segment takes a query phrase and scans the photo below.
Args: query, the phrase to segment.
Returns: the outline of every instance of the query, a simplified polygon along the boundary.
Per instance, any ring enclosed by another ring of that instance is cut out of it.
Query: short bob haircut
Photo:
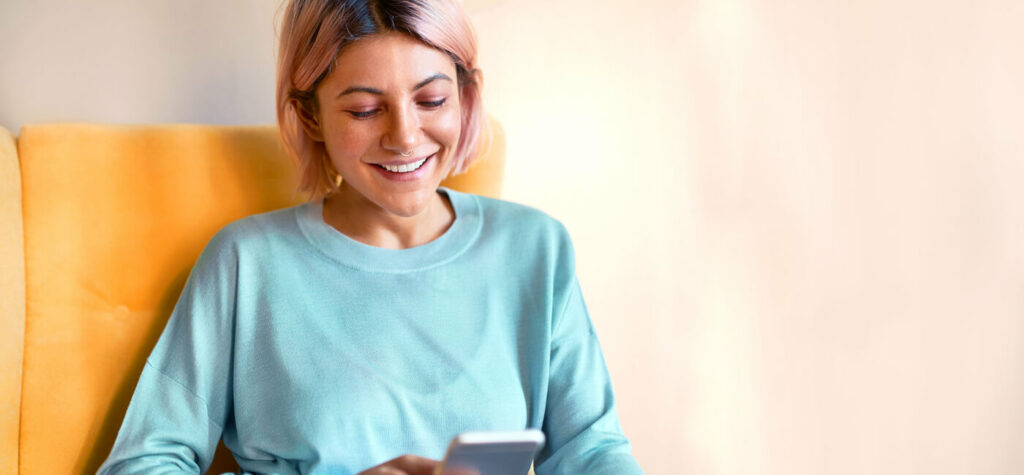
[[[317,116],[318,108],[315,92],[319,84],[334,68],[336,58],[343,47],[355,41],[379,33],[394,32],[405,34],[447,54],[455,62],[461,105],[461,135],[455,150],[452,174],[465,173],[476,154],[481,135],[486,124],[481,97],[482,78],[477,66],[477,45],[474,31],[466,14],[457,0],[290,0],[285,8],[281,31],[278,61],[276,98],[277,118],[283,141],[288,152],[297,160],[300,173],[300,189],[310,194],[311,199],[320,198],[337,190],[334,170],[327,156],[323,143],[312,140],[302,127],[298,114],[300,109]]]

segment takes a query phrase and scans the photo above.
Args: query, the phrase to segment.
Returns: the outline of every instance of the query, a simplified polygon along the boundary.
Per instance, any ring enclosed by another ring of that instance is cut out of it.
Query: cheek
[[[331,155],[331,159],[340,159],[352,155],[361,155],[373,142],[372,133],[367,128],[348,125],[343,126],[338,124],[341,121],[333,121],[329,119],[324,121],[324,136],[326,148]]]
[[[432,133],[438,141],[448,147],[453,148],[457,145],[461,132],[461,110],[457,107],[453,107],[444,111],[444,113],[439,115],[432,125]]]

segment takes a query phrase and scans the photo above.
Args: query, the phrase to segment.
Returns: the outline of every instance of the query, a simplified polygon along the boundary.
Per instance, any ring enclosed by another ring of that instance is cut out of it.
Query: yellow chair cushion
[[[18,141],[24,202],[24,254],[26,273],[25,333],[20,432],[20,473],[94,472],[109,453],[145,359],[160,334],[196,258],[208,240],[221,227],[244,216],[296,204],[303,198],[293,191],[297,175],[282,150],[275,127],[45,125],[24,127]],[[467,174],[445,181],[445,186],[496,197],[500,185],[504,146],[500,129],[493,123],[496,134],[487,154]],[[235,463],[221,447],[211,471],[231,470]]]
[[[20,174],[14,139],[9,131],[0,127],[0,473],[17,473],[18,447],[22,370],[22,355],[25,319],[25,296],[23,238]]]

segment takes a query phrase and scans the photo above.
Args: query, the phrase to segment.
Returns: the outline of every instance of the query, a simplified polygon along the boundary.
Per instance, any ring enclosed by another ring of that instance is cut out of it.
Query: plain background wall
[[[647,0],[466,0],[480,35],[487,107],[505,124],[510,145],[505,198],[539,207],[566,223],[576,242],[580,279],[616,386],[620,415],[637,457],[649,473],[756,474],[1013,474],[1024,468],[1024,99],[1023,3],[1012,1]],[[50,121],[273,123],[273,22],[278,0],[43,1],[0,2],[0,124],[15,131],[24,123]]]

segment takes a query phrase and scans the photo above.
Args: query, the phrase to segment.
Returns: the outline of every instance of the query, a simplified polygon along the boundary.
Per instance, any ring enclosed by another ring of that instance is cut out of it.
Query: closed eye
[[[419,104],[424,107],[430,109],[435,109],[440,107],[446,102],[447,98],[443,98],[435,101],[420,102]]]
[[[346,111],[355,118],[360,119],[364,119],[369,118],[378,113],[380,109],[373,109],[375,110],[363,111]]]

